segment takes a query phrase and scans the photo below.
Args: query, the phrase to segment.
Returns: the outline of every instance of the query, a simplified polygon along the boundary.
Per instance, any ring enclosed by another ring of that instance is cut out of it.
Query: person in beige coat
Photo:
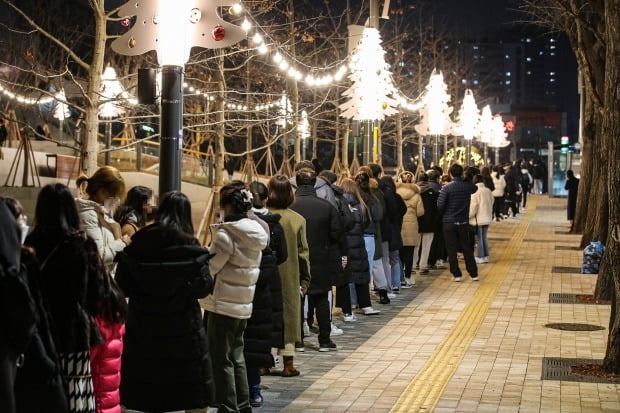
[[[407,206],[407,210],[403,218],[403,223],[401,233],[403,241],[403,246],[401,250],[401,260],[404,266],[404,274],[406,279],[410,278],[412,273],[414,262],[417,262],[417,256],[414,261],[414,249],[419,243],[418,217],[424,215],[424,206],[420,194],[420,189],[413,181],[413,174],[407,171],[400,174],[396,186],[396,191],[402,198]]]
[[[269,192],[266,205],[271,213],[281,215],[280,223],[284,230],[287,249],[289,251],[287,260],[278,266],[282,287],[284,334],[284,349],[280,349],[279,353],[283,358],[284,366],[281,376],[288,377],[296,376],[300,374],[294,366],[295,343],[301,343],[301,299],[307,292],[310,282],[310,272],[309,251],[306,236],[306,220],[299,214],[289,208],[295,199],[289,179],[282,175],[278,175],[271,178],[268,185]]]

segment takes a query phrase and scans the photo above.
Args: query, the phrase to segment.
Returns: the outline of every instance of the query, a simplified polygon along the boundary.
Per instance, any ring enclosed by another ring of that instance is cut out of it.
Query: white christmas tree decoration
[[[477,107],[473,93],[470,89],[466,89],[461,108],[459,112],[459,120],[455,128],[456,134],[464,137],[465,140],[471,141],[479,132],[479,111]]]
[[[420,115],[420,122],[414,128],[420,135],[425,136],[433,135],[438,136],[452,133],[453,124],[450,118],[453,108],[448,104],[451,98],[447,91],[447,86],[444,81],[442,72],[433,71],[421,101],[422,106],[419,111]]]
[[[116,71],[111,66],[107,66],[102,76],[101,96],[104,103],[99,106],[99,116],[106,118],[115,118],[120,116],[125,113],[126,109],[119,100],[123,100],[132,104],[136,103],[125,90],[117,77]]]
[[[307,113],[304,109],[301,114],[301,120],[298,127],[299,129],[299,134],[302,140],[305,141],[310,137],[310,125],[308,119],[308,115]]]
[[[351,118],[355,120],[381,120],[398,112],[396,108],[399,103],[390,96],[396,93],[388,63],[384,59],[385,52],[381,44],[380,32],[376,28],[365,27],[360,42],[351,57],[349,79],[353,82],[352,86],[342,94],[350,99],[339,106],[342,117]]]
[[[161,65],[172,65],[183,66],[188,59],[190,50],[193,46],[212,49],[226,47],[236,44],[247,35],[242,28],[226,21],[218,14],[218,10],[226,6],[233,6],[239,3],[235,0],[130,0],[119,8],[118,14],[122,19],[136,16],[135,21],[130,30],[112,42],[112,49],[119,54],[134,56],[142,54],[152,50],[156,50],[158,59]]]
[[[66,103],[66,97],[64,92],[61,88],[61,90],[55,94],[56,104],[53,111],[53,116],[60,121],[64,121],[68,117],[70,116],[69,106]]]
[[[496,148],[501,148],[510,145],[510,141],[505,139],[508,135],[505,131],[505,126],[503,121],[500,115],[494,115],[492,123],[491,136],[491,140],[489,146]]]
[[[488,104],[483,109],[480,116],[479,125],[479,135],[481,143],[487,143],[491,142],[493,131],[493,118],[490,107]]]

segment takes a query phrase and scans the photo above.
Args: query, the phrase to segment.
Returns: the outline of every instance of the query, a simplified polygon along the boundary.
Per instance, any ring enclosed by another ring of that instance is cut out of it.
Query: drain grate
[[[541,380],[554,380],[580,382],[603,383],[620,383],[620,377],[616,377],[603,375],[583,375],[572,372],[572,367],[588,364],[593,365],[601,365],[603,360],[597,359],[582,359],[566,358],[544,357],[542,360],[542,371]]]
[[[591,324],[581,323],[549,323],[545,325],[546,328],[550,328],[558,330],[569,331],[594,331],[603,330],[606,328],[601,326]]]
[[[551,270],[551,273],[575,273],[580,274],[581,272],[581,268],[579,267],[569,267],[557,266],[553,266]]]
[[[576,251],[580,251],[583,249],[577,246],[555,245],[555,250],[563,250]]]
[[[566,293],[550,293],[549,296],[549,303],[576,303],[576,294]]]

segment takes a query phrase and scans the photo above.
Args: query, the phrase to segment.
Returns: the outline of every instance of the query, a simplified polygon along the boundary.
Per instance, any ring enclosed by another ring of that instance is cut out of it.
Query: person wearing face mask
[[[75,181],[79,191],[79,195],[76,199],[76,203],[80,220],[80,229],[95,241],[100,255],[109,271],[114,268],[114,256],[132,242],[130,236],[122,234],[120,224],[112,218],[115,209],[118,205],[125,193],[125,183],[118,170],[110,166],[102,166],[89,178],[83,174]]]

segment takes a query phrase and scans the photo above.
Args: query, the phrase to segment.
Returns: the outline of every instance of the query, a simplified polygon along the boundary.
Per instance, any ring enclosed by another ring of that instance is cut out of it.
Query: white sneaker
[[[336,326],[334,323],[331,323],[331,329],[330,336],[336,336],[343,335],[344,331]]]
[[[390,299],[394,299],[396,296],[397,295],[391,292],[389,292],[388,291],[387,296]]]
[[[484,258],[482,257],[475,257],[475,261],[477,264],[481,264],[485,263]]]
[[[380,310],[376,310],[372,308],[374,307],[368,306],[370,307],[366,307],[362,308],[364,315],[375,315],[380,313]]]
[[[352,313],[348,314],[343,314],[343,320],[346,322],[352,322],[357,321],[356,315]]]
[[[304,321],[303,324],[303,332],[305,337],[310,336],[310,332],[309,327],[307,321]]]
[[[482,259],[484,259],[484,263],[489,263],[489,257],[487,256]]]

